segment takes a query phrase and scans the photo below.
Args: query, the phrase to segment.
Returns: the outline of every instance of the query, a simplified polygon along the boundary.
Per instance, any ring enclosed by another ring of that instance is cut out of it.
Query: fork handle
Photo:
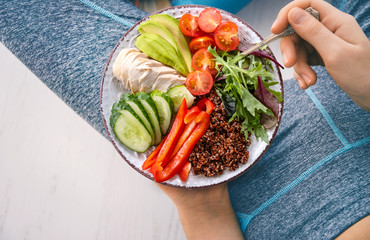
[[[275,36],[279,36],[279,38],[287,36],[292,34],[296,32],[295,31],[291,25],[288,25],[287,29],[285,30],[281,33]],[[318,20],[320,20],[319,13],[319,12],[311,7],[309,7],[304,10],[310,13],[310,14]]]
[[[282,33],[278,34],[273,34],[269,36],[259,43],[247,50],[243,52],[241,53],[245,55],[246,55],[260,48],[261,47],[270,43],[281,38],[295,33],[295,31],[291,25],[288,25],[288,27]],[[319,20],[319,12],[311,7],[308,8],[304,10],[308,12],[318,20]]]

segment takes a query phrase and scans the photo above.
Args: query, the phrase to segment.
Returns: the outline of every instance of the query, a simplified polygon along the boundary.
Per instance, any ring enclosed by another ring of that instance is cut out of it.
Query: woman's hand
[[[227,186],[228,185],[224,184],[204,188],[190,189],[173,188],[161,184],[158,184],[162,191],[168,195],[176,205],[183,228],[188,240],[199,239],[243,239],[241,231],[230,201]]]
[[[281,32],[290,24],[295,30],[297,34],[290,36],[281,39],[281,49],[285,66],[290,67],[294,66],[294,75],[300,87],[304,89],[316,83],[316,74],[309,65],[324,65],[333,79],[351,98],[355,103],[365,110],[370,111],[370,42],[354,18],[354,17],[342,12],[323,0],[297,0],[290,3],[281,10],[278,15],[276,20],[272,26],[271,31],[276,34]],[[303,10],[310,6],[315,9],[320,13],[320,21],[317,20],[308,13]]]

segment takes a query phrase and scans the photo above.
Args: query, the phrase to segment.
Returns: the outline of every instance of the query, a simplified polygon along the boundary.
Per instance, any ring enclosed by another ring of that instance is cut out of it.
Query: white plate
[[[149,20],[149,16],[136,23],[133,27],[127,31],[114,48],[108,60],[103,74],[100,97],[102,115],[104,124],[112,143],[123,158],[129,164],[137,171],[150,179],[155,180],[148,171],[141,170],[141,166],[146,158],[155,147],[149,148],[146,153],[137,153],[125,147],[115,136],[109,124],[109,120],[113,103],[119,100],[122,94],[129,91],[113,76],[112,66],[118,54],[122,49],[135,47],[135,41],[139,34],[137,30],[140,23],[144,21]],[[220,176],[214,177],[206,177],[199,175],[195,175],[191,172],[186,182],[182,182],[180,178],[176,176],[162,184],[178,187],[192,188],[209,186],[223,183],[235,178],[248,170],[254,164],[259,160],[269,147],[265,142],[259,141],[252,135],[251,140],[251,144],[249,147],[249,159],[247,163],[239,166],[239,168],[234,171],[225,170]],[[249,26],[246,22],[232,14],[219,9],[224,21],[231,21],[238,25],[240,45],[259,42],[262,39],[258,33]],[[153,14],[162,13],[167,14],[179,19],[183,14],[188,13],[198,16],[200,12],[206,8],[205,6],[193,5],[183,5],[164,9]],[[280,123],[283,107],[281,102],[279,110],[278,125],[267,131],[269,138],[269,142],[271,143],[278,129]],[[275,79],[280,81],[280,84],[275,85],[273,89],[277,91],[281,91],[283,97],[283,83],[280,71],[274,63],[275,74]]]

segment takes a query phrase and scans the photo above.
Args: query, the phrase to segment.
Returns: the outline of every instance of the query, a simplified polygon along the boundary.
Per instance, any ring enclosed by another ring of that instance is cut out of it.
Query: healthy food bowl
[[[118,55],[122,49],[129,48],[135,48],[135,42],[140,33],[138,29],[141,23],[149,20],[150,15],[137,23],[124,34],[112,51],[109,57],[103,73],[100,97],[102,115],[104,124],[109,137],[112,143],[118,152],[127,163],[138,172],[148,178],[154,180],[153,175],[147,170],[142,169],[143,163],[155,148],[154,145],[142,153],[136,152],[125,146],[116,136],[110,124],[111,110],[114,103],[120,100],[123,94],[130,92],[130,89],[126,88],[113,74],[113,65]],[[202,175],[195,175],[191,170],[186,181],[182,181],[177,175],[162,183],[173,187],[190,188],[195,188],[211,186],[226,182],[236,178],[250,169],[263,155],[267,151],[275,136],[279,127],[283,110],[283,102],[280,101],[276,118],[277,122],[274,126],[266,130],[268,141],[257,140],[253,133],[250,137],[250,145],[248,146],[249,156],[247,163],[239,165],[239,167],[232,171],[225,170],[222,174],[214,177],[206,177]],[[223,21],[229,21],[234,23],[238,26],[239,49],[244,49],[252,44],[262,41],[261,36],[250,26],[244,21],[238,17],[225,11],[218,9],[222,16]],[[183,5],[185,6],[169,7],[153,14],[167,14],[175,18],[179,19],[185,14],[199,15],[207,6],[191,5]],[[281,74],[277,64],[271,62],[272,69],[272,73],[277,84],[270,87],[273,91],[280,92],[283,98],[283,83]],[[270,49],[267,48],[272,58],[274,57]]]

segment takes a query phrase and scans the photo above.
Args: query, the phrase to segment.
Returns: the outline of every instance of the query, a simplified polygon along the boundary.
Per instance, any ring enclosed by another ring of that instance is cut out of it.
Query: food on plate
[[[219,11],[214,8],[206,8],[197,16],[186,13],[178,20],[166,14],[157,14],[150,16],[150,20],[142,22],[137,29],[140,33],[135,42],[136,48],[123,49],[118,55],[113,65],[113,73],[131,93],[124,93],[118,102],[114,103],[111,111],[110,124],[118,140],[133,151],[144,152],[151,146],[156,146],[142,164],[142,169],[150,173],[157,182],[164,182],[177,175],[183,181],[187,181],[190,172],[208,177],[214,177],[222,174],[224,170],[233,171],[248,161],[252,133],[259,140],[269,143],[268,129],[276,126],[279,113],[279,105],[283,100],[281,92],[272,87],[280,82],[275,81],[273,62],[280,66],[267,49],[260,49],[247,56],[243,55],[239,49],[239,30],[235,22],[225,21]]]
[[[196,118],[196,117],[200,112],[201,111],[198,106],[194,106],[188,110],[186,115],[184,119],[184,123],[187,124],[189,123]]]
[[[135,43],[136,47],[146,54],[150,57],[160,62],[172,67],[178,71],[182,74],[186,76],[188,73],[187,66],[185,66],[178,54],[176,50],[172,45],[159,35],[150,33],[143,33],[137,38]]]
[[[203,35],[204,35],[204,33],[199,27],[198,21],[198,17],[192,15],[187,13],[182,16],[180,20],[180,28],[183,34],[190,37],[199,37]]]
[[[183,100],[178,112],[177,113],[176,117],[166,138],[163,145],[158,153],[155,163],[159,164],[162,166],[166,166],[169,161],[171,160],[170,158],[174,148],[180,137],[185,125],[184,120],[187,111],[186,100]]]
[[[111,112],[110,123],[114,133],[120,142],[132,150],[139,152],[144,152],[151,146],[158,145],[166,134],[170,127],[173,114],[177,112],[180,106],[176,106],[180,100],[180,104],[184,100],[190,104],[185,106],[186,109],[193,104],[195,97],[190,94],[190,93],[184,85],[178,85],[168,90],[168,92],[163,92],[155,90],[151,93],[139,92],[135,94],[130,93],[126,93],[122,95],[119,101],[113,104]],[[148,133],[151,139],[149,142],[148,138]],[[127,126],[131,124],[132,128]],[[129,142],[131,138],[133,142]]]
[[[162,134],[165,134],[169,128],[173,110],[173,103],[169,96],[156,90],[153,94],[149,94],[142,92],[135,94],[129,93],[123,94],[120,100],[112,105],[110,120],[110,125],[119,141],[127,147],[137,152],[145,152],[150,146],[157,145],[162,141]]]
[[[150,96],[154,102],[158,112],[161,131],[164,136],[167,132],[171,123],[172,116],[174,111],[174,105],[173,101],[169,96],[168,94],[155,90],[150,95]]]
[[[195,97],[194,97],[184,85],[178,85],[169,89],[167,93],[174,103],[174,111],[177,112],[183,99],[185,98],[187,103],[187,108],[188,108],[193,105]]]
[[[216,47],[221,50],[226,51],[232,51],[236,49],[239,44],[238,29],[236,24],[232,22],[223,22],[222,16],[218,10],[214,8],[205,8],[199,15],[199,17],[188,14],[184,14],[180,20],[180,28],[183,34],[192,38],[189,44],[190,51],[194,54],[192,58],[192,66],[194,70],[187,75],[186,86],[193,95],[203,95],[209,93],[213,85],[213,81],[211,81],[209,75],[216,76],[220,70],[216,68],[216,64],[214,60],[214,56],[208,51],[209,47]]]
[[[180,74],[173,68],[166,66],[159,62],[150,58],[139,50],[135,48],[122,49],[113,65],[113,73],[116,78],[121,81],[123,85],[128,89],[131,89],[132,93],[143,92],[149,93],[155,90],[165,92],[174,86],[185,84],[185,77]]]
[[[202,95],[206,94],[212,89],[213,85],[213,78],[211,74],[207,71],[202,70],[199,70],[192,72],[187,76],[185,84],[190,93],[194,95]]]
[[[110,124],[118,140],[126,146],[134,151],[139,152],[144,152],[151,146],[153,142],[153,138],[140,117],[136,114],[134,110],[127,104],[125,100],[121,99],[121,100],[113,104],[111,112],[110,120]]]
[[[156,114],[151,112],[148,112],[144,106],[143,105],[143,104],[136,95],[130,94],[124,94],[121,99],[126,102],[141,120],[144,123],[145,127],[148,131],[152,138],[152,142],[151,145],[158,144],[161,140],[161,135],[158,136],[157,132],[155,132],[156,125],[158,121],[159,120],[153,121],[155,122],[152,121],[153,117],[154,116],[150,117],[149,114],[154,115],[155,119],[156,118]]]
[[[144,108],[144,109],[149,117],[149,120],[153,129],[155,136],[155,140],[153,144],[151,145],[156,145],[160,143],[162,139],[162,133],[159,114],[155,103],[153,100],[150,95],[143,92],[140,92],[134,95],[137,98]]]
[[[181,169],[178,173],[179,176],[182,181],[185,182],[187,179],[189,175],[191,168],[191,163],[189,162],[187,162]]]
[[[229,117],[225,110],[222,100],[218,95],[214,89],[211,92],[201,98],[204,98],[197,103],[203,104],[203,99],[207,99],[214,104],[213,108],[213,112],[210,116],[210,125],[207,131],[199,141],[193,150],[189,158],[195,175],[203,175],[207,177],[214,177],[222,174],[224,170],[232,171],[239,167],[239,165],[247,163],[249,156],[248,146],[250,145],[251,141],[250,139],[246,140],[246,139],[241,131],[242,123],[235,119],[228,123]]]
[[[202,48],[208,48],[209,45],[216,46],[220,49],[224,51],[231,51],[236,49],[239,45],[238,28],[235,23],[226,21],[226,22],[223,21],[222,16],[218,10],[214,8],[208,8],[199,13],[199,18],[190,14],[184,14],[180,20],[180,28],[184,35],[192,37],[189,47],[191,52],[194,53],[198,50]]]
[[[149,171],[157,182],[162,182],[168,180],[177,174],[179,174],[180,178],[184,181],[186,180],[190,171],[191,167],[188,160],[193,149],[199,140],[208,129],[210,122],[210,114],[205,111],[200,111],[198,106],[194,106],[199,110],[196,114],[192,114],[192,120],[191,118],[187,124],[184,120],[189,113],[186,106],[186,100],[184,99],[181,104],[173,124],[169,133],[162,142],[151,154],[143,164],[142,169],[149,169]],[[213,110],[205,108],[212,105],[204,103],[199,107],[206,109],[210,112]]]
[[[280,82],[274,81],[274,75],[272,72],[273,67],[270,60],[252,55],[245,56],[238,51],[230,52],[225,52],[220,55],[216,50],[209,47],[208,50],[215,58],[218,69],[220,69],[219,75],[225,78],[216,82],[215,87],[221,98],[229,115],[231,121],[235,118],[243,122],[241,130],[244,134],[247,140],[252,132],[257,139],[261,139],[267,143],[269,142],[266,128],[262,125],[261,116],[266,115],[277,118],[278,110],[275,114],[272,110],[266,107],[266,103],[276,106],[279,110],[279,103],[283,101],[281,93],[270,88]],[[260,97],[261,101],[254,96],[259,92],[258,86],[263,89],[264,97]],[[264,95],[268,92],[270,95]]]
[[[216,44],[220,49],[226,51],[230,51],[234,50],[238,47],[239,43],[238,33],[238,29],[235,23],[231,22],[225,22],[220,24],[219,24],[214,33],[214,36]]]
[[[217,9],[213,8],[207,8],[200,13],[198,21],[199,26],[201,30],[207,33],[211,33],[215,31],[217,27],[221,22],[222,21],[222,17],[220,13]]]
[[[174,68],[175,69],[185,76],[191,71],[191,58],[190,51],[186,43],[186,39],[182,34],[179,28],[179,21],[168,15],[159,15],[160,16],[153,15],[150,20],[144,22],[139,25],[138,30],[141,34],[136,40],[135,44],[137,48],[152,58]]]
[[[149,20],[140,24],[138,30],[141,34],[150,33],[160,36],[159,40],[162,41],[164,40],[168,42],[174,49],[178,58],[174,58],[174,60],[178,61],[177,64],[183,66],[184,68],[184,74],[187,74],[189,71],[188,67],[183,56],[176,40],[169,30],[166,28],[161,24],[154,20]],[[151,50],[148,55],[151,56],[150,54],[154,51],[152,50]],[[165,52],[160,52],[160,54],[165,54]],[[158,58],[152,57],[156,60]],[[164,43],[159,42],[162,44]]]
[[[170,16],[171,15],[165,14],[155,14],[151,16],[150,15],[150,19],[156,21],[161,24],[172,34],[176,41],[178,45],[180,51],[188,67],[189,72],[193,71],[192,70],[191,61],[191,54],[188,45],[188,40],[183,34],[180,29],[179,24],[179,20]]]
[[[193,56],[192,61],[192,65],[195,71],[196,70],[203,70],[208,72],[213,76],[217,75],[218,71],[216,68],[216,64],[214,60],[213,61],[214,57],[211,53],[208,52],[207,48],[200,48]]]
[[[207,48],[211,45],[213,47],[215,46],[215,42],[213,37],[209,36],[200,36],[202,37],[194,38],[190,41],[189,46],[190,50],[192,53],[193,54],[202,48]]]
[[[168,180],[180,172],[186,166],[189,157],[194,147],[209,127],[209,121],[210,117],[208,113],[202,111],[197,118],[200,120],[195,120],[197,124],[193,131],[183,144],[182,146],[176,154],[170,161],[167,165],[163,166],[160,164],[154,163],[151,170],[156,181],[159,182],[167,181]]]

